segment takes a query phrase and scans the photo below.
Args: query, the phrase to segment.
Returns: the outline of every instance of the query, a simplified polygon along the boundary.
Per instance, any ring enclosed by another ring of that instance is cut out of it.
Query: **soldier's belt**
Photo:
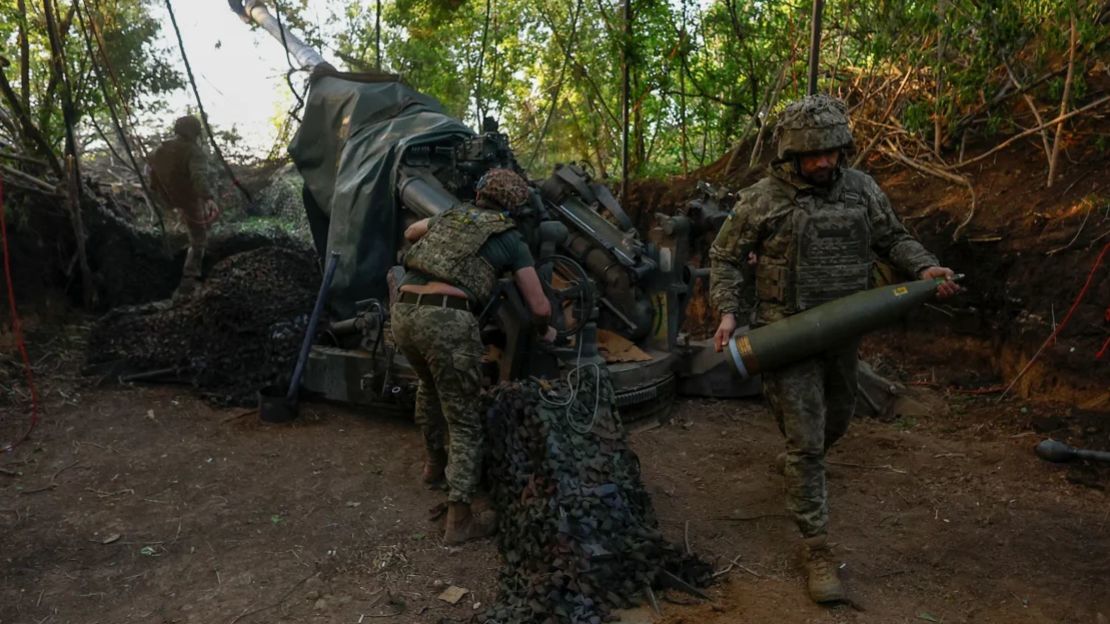
[[[474,311],[468,299],[442,294],[425,294],[406,292],[401,292],[399,300],[402,303],[455,309],[473,313]]]

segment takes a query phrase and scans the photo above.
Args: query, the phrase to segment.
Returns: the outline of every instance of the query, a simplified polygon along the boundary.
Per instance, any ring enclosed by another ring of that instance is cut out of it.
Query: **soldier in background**
[[[405,276],[400,282],[398,298],[390,313],[395,342],[420,378],[414,416],[424,435],[426,455],[422,479],[429,486],[445,479],[449,490],[444,540],[451,545],[491,535],[496,527],[494,512],[474,513],[470,507],[479,487],[484,443],[480,406],[482,345],[476,316],[486,307],[500,274],[511,272],[525,302],[530,307],[538,336],[549,343],[555,338],[555,329],[549,325],[551,309],[536,272],[533,258],[511,216],[531,195],[526,182],[517,174],[507,169],[491,169],[478,183],[475,205],[464,204],[435,217],[415,222],[403,234],[413,245],[404,256]]]
[[[845,154],[854,144],[844,103],[820,94],[789,104],[776,127],[777,155],[767,177],[741,192],[733,211],[711,246],[711,301],[721,316],[714,340],[717,351],[721,351],[737,327],[737,316],[752,253],[756,254],[754,327],[769,324],[810,308],[869,288],[873,252],[915,279],[948,278],[937,292],[942,299],[958,293],[952,270],[945,267],[904,229],[877,183],[866,174],[845,165]],[[828,512],[825,467],[825,453],[846,431],[857,400],[858,340],[782,369],[763,373],[763,389],[786,443],[783,471],[787,503],[804,538],[809,595],[815,602],[834,602],[847,599],[829,548],[827,533]]]
[[[205,154],[198,142],[202,130],[200,121],[192,116],[183,116],[174,122],[175,137],[162,143],[148,159],[151,185],[161,200],[175,211],[188,233],[189,244],[182,272],[182,278],[175,295],[188,296],[196,290],[202,277],[202,268],[207,238],[207,229],[219,214],[214,198],[205,178],[206,166]]]

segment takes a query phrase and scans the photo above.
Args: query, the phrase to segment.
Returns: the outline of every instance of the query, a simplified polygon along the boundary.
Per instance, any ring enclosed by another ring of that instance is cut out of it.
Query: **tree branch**
[[[989,156],[1008,146],[1014,142],[1028,136],[1041,131],[1051,126],[1105,104],[1110,101],[1110,96],[1106,96],[1071,112],[1060,116],[1042,125],[1029,129],[1010,138],[984,153],[974,157],[949,166],[948,169],[954,169],[961,168],[984,159]]]
[[[1075,58],[1077,43],[1077,22],[1074,8],[1070,16],[1070,31],[1069,52],[1067,70],[1060,106],[1060,117],[1066,113],[1074,74]],[[1063,119],[1057,125],[1050,158],[1046,188],[1051,188],[1054,180],[1063,130]]]
[[[27,111],[22,107],[19,97],[15,94],[2,69],[10,65],[9,60],[0,55],[0,92],[8,102],[13,113],[20,123],[24,137],[32,145],[38,148],[38,154],[45,159],[56,176],[61,180],[64,175],[64,171],[59,160],[40,130],[29,117]]]

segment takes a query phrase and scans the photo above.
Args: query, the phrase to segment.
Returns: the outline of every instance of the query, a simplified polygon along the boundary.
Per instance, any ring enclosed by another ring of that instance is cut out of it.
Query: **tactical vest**
[[[760,300],[783,305],[789,313],[799,312],[868,288],[870,283],[871,243],[867,209],[862,196],[850,191],[843,191],[837,200],[809,195],[797,197],[795,208],[781,220],[780,229],[772,237],[785,235],[787,239],[774,246],[765,244],[756,267],[756,284]]]
[[[406,269],[419,271],[437,280],[464,289],[481,303],[487,300],[491,295],[498,276],[496,269],[486,260],[478,255],[478,251],[491,236],[507,231],[515,227],[514,222],[500,213],[476,208],[470,205],[462,205],[444,213],[432,222],[427,232],[406,253],[404,263]]]

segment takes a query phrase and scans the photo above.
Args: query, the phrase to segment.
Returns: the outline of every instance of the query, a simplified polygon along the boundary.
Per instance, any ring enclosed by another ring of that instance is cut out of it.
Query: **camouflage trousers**
[[[784,472],[787,505],[804,537],[826,534],[828,510],[825,464],[825,452],[845,434],[854,411],[858,386],[857,343],[847,347],[828,352],[782,369],[763,374],[763,390],[780,429],[786,439],[786,458]]]
[[[207,235],[207,226],[204,222],[204,211],[202,202],[198,200],[187,208],[180,207],[175,209],[178,214],[180,225],[184,227],[188,234],[188,246],[182,273],[184,277],[198,279],[202,276],[203,259],[206,251]]]
[[[480,406],[482,346],[477,321],[473,314],[461,310],[396,302],[392,308],[391,321],[395,342],[419,377],[414,419],[422,431],[427,451],[431,454],[446,448],[448,452],[446,477],[449,488],[449,500],[453,502],[469,502],[477,491],[481,476],[484,440]]]

